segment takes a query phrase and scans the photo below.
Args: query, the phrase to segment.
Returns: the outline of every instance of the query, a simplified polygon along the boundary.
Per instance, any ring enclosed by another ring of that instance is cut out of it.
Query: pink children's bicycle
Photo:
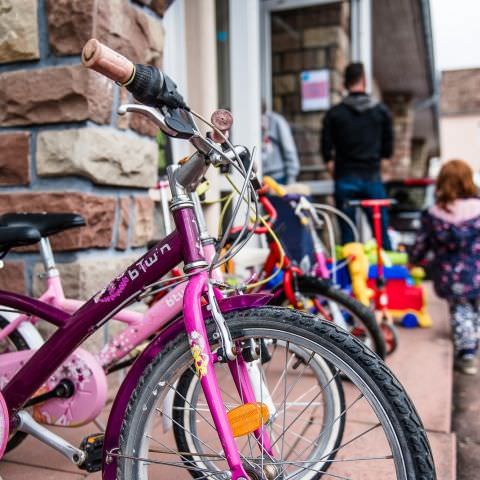
[[[266,294],[225,296],[210,274],[242,246],[242,239],[223,258],[217,253],[208,263],[191,194],[209,166],[233,165],[244,178],[233,214],[235,218],[244,197],[254,208],[256,201],[250,181],[253,166],[244,147],[234,147],[228,142],[226,151],[199,133],[191,112],[168,77],[152,67],[137,65],[92,39],[83,50],[83,64],[126,86],[142,104],[125,106],[120,110],[145,113],[168,135],[190,141],[196,151],[184,165],[169,167],[170,208],[177,228],[71,315],[43,302],[21,295],[0,290],[0,304],[10,311],[39,317],[59,328],[38,350],[11,351],[0,356],[3,386],[0,398],[1,448],[18,432],[28,433],[62,453],[83,470],[101,469],[104,479],[190,478],[231,479],[316,479],[321,477],[348,478],[370,474],[378,478],[435,479],[435,472],[426,433],[407,394],[382,361],[346,331],[310,315],[285,308],[262,306],[269,300]],[[159,331],[132,365],[114,400],[104,435],[89,438],[78,448],[41,425],[47,415],[54,416],[68,406],[71,425],[76,418],[84,422],[95,417],[106,396],[105,373],[98,358],[79,348],[82,342],[131,303],[158,288],[163,276],[182,261],[185,281],[181,317],[165,323],[153,318]],[[12,247],[38,240],[38,231],[32,228],[0,227],[0,248],[5,252]]]

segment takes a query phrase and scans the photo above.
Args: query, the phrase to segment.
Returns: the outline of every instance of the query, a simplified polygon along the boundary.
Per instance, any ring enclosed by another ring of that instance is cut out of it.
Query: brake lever
[[[169,127],[165,122],[165,118],[156,108],[147,106],[140,104],[124,104],[120,105],[117,111],[119,115],[124,115],[128,113],[139,113],[145,116],[154,122],[167,136],[177,137],[177,132]]]

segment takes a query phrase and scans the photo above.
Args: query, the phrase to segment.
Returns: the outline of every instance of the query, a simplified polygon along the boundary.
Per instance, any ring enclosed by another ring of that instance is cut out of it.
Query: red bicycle
[[[307,274],[290,259],[279,242],[274,236],[270,227],[277,219],[277,212],[267,196],[268,186],[257,190],[259,201],[269,219],[268,226],[258,226],[254,230],[257,235],[266,235],[269,249],[269,253],[260,271],[257,275],[260,279],[274,278],[266,284],[273,295],[270,304],[281,306],[288,306],[315,314],[335,323],[360,339],[381,357],[385,357],[386,347],[383,335],[376,320],[374,312],[351,296],[333,284],[329,279],[321,278]],[[231,231],[230,241],[234,241],[239,232],[240,226]],[[257,290],[266,286],[262,285]]]

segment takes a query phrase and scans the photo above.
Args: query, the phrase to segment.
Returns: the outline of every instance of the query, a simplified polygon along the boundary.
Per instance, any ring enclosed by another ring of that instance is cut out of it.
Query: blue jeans
[[[335,182],[335,199],[336,207],[344,213],[355,223],[355,218],[356,208],[348,205],[348,200],[379,199],[387,198],[383,184],[380,179],[365,179],[353,176],[339,178]],[[382,207],[382,233],[383,247],[386,251],[392,249],[387,230],[388,224],[388,215],[386,209]],[[342,240],[342,244],[354,241],[353,234],[349,226],[343,221],[339,220]],[[373,233],[373,221],[371,208],[367,208],[365,211]]]

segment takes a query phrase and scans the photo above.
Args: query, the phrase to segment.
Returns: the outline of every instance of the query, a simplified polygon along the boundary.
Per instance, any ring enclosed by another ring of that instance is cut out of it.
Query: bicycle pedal
[[[84,451],[86,456],[84,462],[80,466],[81,470],[85,470],[88,472],[96,472],[101,470],[102,466],[102,455],[104,439],[104,433],[98,433],[87,436],[83,439],[81,443],[79,448]]]

